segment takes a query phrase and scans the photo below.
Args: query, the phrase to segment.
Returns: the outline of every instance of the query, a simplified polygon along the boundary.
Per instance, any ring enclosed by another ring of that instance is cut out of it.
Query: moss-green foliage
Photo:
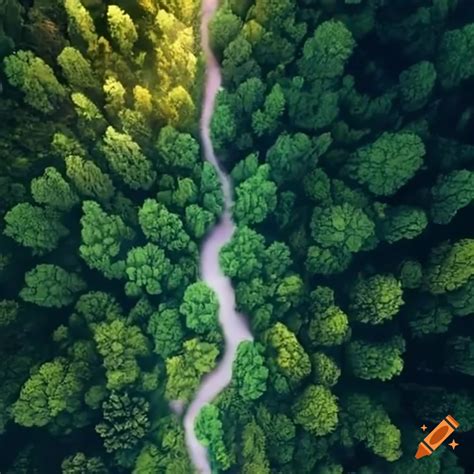
[[[205,64],[199,28],[201,4],[194,0],[82,1],[0,0],[0,395],[1,473],[78,473],[190,474],[195,471],[188,454],[181,414],[205,377],[223,360],[233,371],[229,386],[198,415],[194,431],[206,445],[212,470],[248,474],[344,474],[462,474],[470,464],[464,449],[441,448],[421,461],[413,458],[422,422],[432,427],[449,412],[460,422],[459,435],[474,428],[472,399],[474,281],[472,235],[474,145],[472,104],[474,11],[470,0],[381,1],[377,0],[230,0],[222,3],[210,23],[210,40],[223,74],[210,127],[217,159],[232,179],[234,233],[220,250],[219,263],[235,289],[235,308],[246,318],[254,338],[237,346],[234,360],[224,358],[225,340],[218,322],[220,278],[210,283],[199,279],[199,250],[224,210],[221,182],[214,166],[203,158],[199,120],[204,94]]]
[[[385,132],[372,143],[357,150],[348,163],[348,171],[360,185],[364,185],[375,195],[385,196],[394,194],[397,190],[410,180],[422,164],[425,153],[425,148],[422,140],[416,134],[408,132],[391,133]]]
[[[34,255],[42,255],[56,248],[60,240],[69,233],[66,227],[61,223],[60,216],[56,211],[42,208],[28,203],[20,203],[7,212],[4,218],[6,225],[4,232],[5,235],[12,238],[19,244],[31,248]]]
[[[396,280],[393,275],[375,275],[366,279],[361,279],[353,285],[350,295],[351,299],[350,307],[351,315],[355,320],[366,323],[375,324],[380,324],[394,317],[398,312],[403,302],[403,293],[400,282]]]

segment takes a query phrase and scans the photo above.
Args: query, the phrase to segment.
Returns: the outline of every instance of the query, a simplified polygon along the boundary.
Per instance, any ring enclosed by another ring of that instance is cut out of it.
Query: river
[[[253,339],[245,319],[235,308],[235,295],[230,279],[225,276],[219,267],[219,251],[231,238],[235,228],[231,212],[233,201],[232,184],[229,177],[221,167],[214,152],[210,136],[210,124],[216,95],[221,85],[221,77],[219,65],[209,46],[208,24],[218,6],[218,0],[202,0],[201,35],[202,47],[206,60],[206,73],[205,86],[200,124],[201,140],[205,159],[209,161],[217,170],[222,186],[224,197],[224,210],[220,220],[205,240],[201,249],[200,258],[200,275],[202,280],[215,291],[219,302],[219,321],[223,331],[225,344],[225,351],[215,370],[203,378],[202,382],[187,410],[184,417],[184,422],[186,441],[190,457],[197,471],[201,474],[211,474],[211,469],[206,448],[201,445],[194,434],[194,424],[196,416],[204,405],[213,401],[220,392],[230,383],[232,375],[232,366],[236,351],[240,342]]]

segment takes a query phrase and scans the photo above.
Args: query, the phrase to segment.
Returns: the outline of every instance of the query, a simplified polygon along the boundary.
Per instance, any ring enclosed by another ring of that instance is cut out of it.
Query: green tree
[[[145,437],[149,430],[150,426],[149,415],[149,404],[143,397],[132,397],[127,393],[112,392],[108,398],[103,404],[103,421],[96,426],[96,432],[100,435],[103,440],[106,451],[110,453],[119,450],[129,449],[135,447],[141,439]]]
[[[401,434],[398,428],[392,423],[383,406],[374,402],[371,398],[365,395],[355,393],[348,396],[343,402],[343,408],[341,416],[341,423],[343,427],[356,442],[363,442],[374,454],[392,462],[401,457]]]
[[[279,136],[274,144],[269,149],[266,155],[266,161],[270,167],[270,177],[279,185],[284,182],[297,180],[302,178],[307,168],[312,162],[313,143],[310,137],[303,133],[290,134],[284,133]]]
[[[224,439],[225,437],[223,424],[220,419],[220,414],[219,410],[215,405],[207,404],[201,410],[196,418],[195,425],[196,438],[209,450],[211,458],[215,461],[219,469],[226,470],[231,467],[234,461],[225,444]]]
[[[308,376],[311,371],[311,365],[309,357],[295,335],[283,324],[277,321],[265,334],[265,341],[275,355],[274,357],[280,372],[292,382],[296,383]]]
[[[279,84],[275,84],[272,88],[270,92],[265,98],[263,106],[252,114],[252,128],[255,134],[259,137],[274,133],[280,124],[283,115],[285,110],[285,97],[282,89]]]
[[[452,30],[445,31],[441,39],[439,46],[436,63],[436,67],[441,83],[445,89],[450,89],[457,86],[463,81],[474,75],[474,61],[470,52],[474,43],[474,23],[470,23],[461,28]]]
[[[257,224],[261,222],[275,209],[277,201],[277,187],[273,182],[269,180],[269,165],[262,165],[257,170],[255,175],[240,183],[236,190],[235,202],[233,210],[234,216],[237,222],[241,225]]]
[[[81,474],[85,473],[94,474],[108,474],[109,470],[105,466],[101,458],[97,457],[87,457],[83,452],[79,452],[75,454],[67,457],[66,457],[61,464],[61,470],[62,474]]]
[[[404,364],[402,356],[405,350],[405,341],[401,336],[397,335],[385,342],[372,343],[360,340],[353,340],[347,345],[346,352],[346,358],[349,366],[355,376],[367,380],[378,379],[383,381],[391,379],[401,373]]]
[[[18,243],[26,247],[31,248],[34,255],[42,255],[47,253],[54,249],[58,246],[59,240],[68,235],[70,231],[61,223],[59,214],[56,211],[35,206],[29,203],[19,203],[6,213],[4,217],[6,224],[4,234],[13,239]]]
[[[316,207],[313,212],[310,224],[311,234],[315,242],[320,246],[324,248],[334,248],[345,252],[352,253],[360,251],[366,242],[374,236],[374,224],[361,209],[355,207],[345,202],[344,204],[322,208]]]
[[[213,50],[220,55],[222,54],[227,45],[237,37],[242,27],[242,20],[230,10],[230,8],[223,7],[219,8],[211,20],[209,25],[209,29],[211,40],[211,45]]]
[[[406,69],[399,75],[399,89],[402,108],[405,112],[412,112],[421,109],[428,103],[436,82],[437,74],[434,65],[428,61],[421,61]]]
[[[217,297],[213,289],[209,287],[204,281],[199,281],[188,286],[184,292],[183,301],[179,309],[180,313],[186,318],[186,326],[197,333],[202,334],[215,331],[219,331],[219,324],[218,320],[219,304]]]
[[[340,345],[350,336],[350,331],[348,317],[339,307],[332,305],[320,313],[315,314],[310,321],[308,329],[308,335],[311,341],[316,345],[329,346]]]
[[[364,323],[377,324],[381,324],[388,320],[392,319],[399,311],[403,303],[403,291],[401,287],[401,283],[390,273],[385,275],[375,275],[365,279],[359,278],[352,287],[350,293],[350,303],[349,307],[351,316],[356,320]]]
[[[358,149],[351,157],[347,165],[347,171],[359,184],[364,185],[373,193],[378,196],[390,196],[410,180],[422,164],[425,153],[425,148],[421,139],[415,133],[402,131],[395,133],[385,132],[372,143]]]
[[[89,61],[84,57],[80,51],[73,47],[66,46],[59,55],[57,59],[58,63],[62,70],[62,72],[68,83],[74,90],[91,91],[96,91],[100,90],[99,82],[93,71],[92,67]]]
[[[172,270],[172,265],[162,249],[154,244],[149,243],[142,247],[135,247],[128,252],[126,262],[126,273],[128,280],[125,286],[126,293],[130,296],[140,296],[144,291],[151,295],[159,295],[167,285],[167,280]]]
[[[462,239],[452,244],[446,243],[440,245],[432,250],[429,261],[424,274],[424,287],[433,294],[441,294],[458,289],[470,279],[474,274],[474,267],[472,263],[474,256],[474,239]]]
[[[80,0],[65,0],[64,5],[66,11],[68,23],[68,33],[73,42],[81,45],[81,49],[89,50],[87,52],[94,52],[97,47],[98,38],[93,20],[87,9],[83,5]]]
[[[192,172],[200,162],[199,145],[195,138],[191,134],[179,132],[171,126],[166,126],[161,128],[156,141],[155,147],[161,159],[159,164],[163,163],[168,168],[175,170],[180,170]]]
[[[415,207],[401,205],[403,206],[395,206],[391,207],[384,213],[384,217],[380,225],[380,238],[381,238],[389,243],[394,243],[402,239],[413,239],[422,233],[425,229],[428,223],[428,220],[426,214],[423,209]]]
[[[438,224],[448,224],[461,209],[469,205],[474,199],[474,172],[463,169],[453,171],[445,175],[441,175],[431,190],[432,202],[430,211],[433,221]]]
[[[43,204],[59,211],[68,211],[79,202],[79,198],[62,176],[54,167],[46,167],[42,176],[32,180],[31,185],[31,192],[34,200],[39,204]]]
[[[224,273],[229,277],[244,280],[248,279],[253,275],[260,273],[262,269],[262,257],[265,249],[263,236],[246,226],[242,226],[237,228],[232,237],[231,241],[224,245],[220,252],[219,259]]]
[[[339,378],[341,374],[341,370],[333,358],[329,356],[322,352],[316,352],[311,356],[311,360],[313,369],[313,379],[316,384],[322,385],[327,387],[331,387],[337,384]]]
[[[106,159],[112,171],[126,184],[133,190],[141,189],[148,190],[154,183],[156,176],[156,172],[154,171],[150,162],[143,154],[138,144],[134,142],[129,135],[117,132],[114,128],[109,126],[106,131],[104,136],[103,151]]]
[[[115,5],[109,5],[107,9],[107,17],[108,29],[111,37],[117,45],[121,53],[126,56],[131,55],[134,45],[138,38],[138,34],[134,24],[130,16],[119,7]]]
[[[302,426],[308,432],[316,436],[322,436],[332,432],[336,427],[338,420],[339,409],[336,396],[331,393],[329,389],[320,385],[309,385],[296,400],[292,407],[292,410],[295,423]]]
[[[143,204],[138,213],[140,226],[147,239],[157,244],[162,248],[168,251],[175,252],[181,252],[187,250],[190,243],[190,239],[183,228],[183,224],[179,216],[171,212],[162,204],[152,199],[146,199]]]
[[[137,382],[140,375],[140,368],[138,364],[137,358],[146,356],[150,354],[149,342],[138,326],[131,325],[127,325],[123,319],[114,319],[116,320],[100,322],[94,329],[94,339],[99,353],[103,359],[103,365],[106,371],[107,387],[110,390],[121,390]]]
[[[79,248],[80,255],[89,267],[100,271],[108,279],[121,278],[125,276],[126,265],[124,258],[122,246],[135,235],[132,229],[125,225],[123,221],[119,216],[113,215],[109,215],[103,211],[100,205],[93,201],[83,201],[83,215],[81,219],[81,237],[82,243]]]
[[[23,427],[42,427],[53,422],[59,415],[78,411],[81,407],[84,384],[87,374],[83,367],[73,363],[62,357],[57,357],[53,361],[43,363],[30,377],[22,387],[18,400],[14,404],[12,410],[14,421]]]
[[[199,384],[201,377],[212,370],[215,366],[217,357],[219,354],[219,348],[214,344],[200,341],[196,338],[184,342],[183,347],[184,351],[183,354],[166,359],[166,368],[167,378],[165,394],[167,400],[174,400],[189,401]]]
[[[38,264],[37,266],[25,274],[25,286],[20,292],[20,297],[25,301],[49,308],[60,308],[72,304],[76,297],[76,294],[82,291],[86,288],[85,282],[75,273],[71,273],[58,266],[50,264]]]
[[[154,342],[154,352],[158,354],[164,359],[176,354],[181,349],[185,335],[184,329],[178,309],[160,306],[158,310],[152,313],[149,319],[147,332],[151,335]]]
[[[355,42],[351,33],[343,23],[339,21],[331,20],[322,23],[317,27],[313,35],[304,44],[302,57],[298,62],[298,69],[300,74],[305,78],[309,80],[324,79],[331,79],[335,77],[342,76],[345,65],[352,53],[355,46]]]
[[[65,157],[66,167],[66,174],[80,194],[87,198],[96,199],[103,202],[110,200],[115,192],[114,186],[108,174],[104,173],[93,161],[87,160],[80,156],[76,155],[69,155]]]
[[[211,226],[214,222],[214,215],[209,211],[196,204],[192,204],[186,207],[185,212],[185,217],[184,222],[185,228],[189,234],[196,239],[200,239],[206,235]]]
[[[42,59],[36,56],[30,51],[20,50],[4,59],[5,73],[10,83],[14,86],[19,88],[25,95],[25,102],[39,112],[50,113],[57,111],[66,98],[66,90],[58,81],[51,67],[45,63]]]
[[[246,401],[255,400],[262,396],[266,390],[266,385],[269,372],[265,365],[265,362],[260,349],[253,341],[244,341],[239,344],[232,368],[233,376],[233,380],[237,387],[240,396]]]

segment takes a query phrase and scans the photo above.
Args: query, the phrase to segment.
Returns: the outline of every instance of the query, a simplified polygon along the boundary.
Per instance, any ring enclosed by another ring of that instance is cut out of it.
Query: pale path
[[[218,6],[218,0],[202,0],[201,38],[206,60],[206,82],[200,126],[202,143],[205,159],[215,166],[221,182],[225,201],[224,211],[220,221],[206,239],[201,249],[200,262],[200,271],[201,277],[215,292],[219,301],[219,320],[224,334],[225,346],[225,352],[216,369],[205,377],[187,411],[184,418],[184,423],[187,447],[192,461],[197,471],[201,474],[211,474],[211,469],[206,449],[198,441],[194,433],[194,424],[196,416],[204,405],[213,401],[218,394],[230,383],[232,375],[232,366],[236,351],[240,341],[253,339],[244,317],[235,311],[235,295],[230,279],[224,276],[219,266],[219,252],[222,246],[230,240],[235,228],[231,215],[232,199],[232,186],[229,178],[221,168],[214,153],[210,137],[210,122],[214,107],[215,97],[221,84],[221,78],[219,66],[209,46],[208,37],[208,23]]]

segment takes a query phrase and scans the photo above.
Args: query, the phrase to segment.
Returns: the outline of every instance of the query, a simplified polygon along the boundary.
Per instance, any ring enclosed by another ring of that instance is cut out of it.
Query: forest
[[[236,232],[220,253],[221,270],[233,281],[238,311],[245,315],[255,339],[238,345],[230,385],[199,413],[194,430],[207,449],[215,473],[270,474],[460,474],[473,472],[474,411],[474,2],[465,0],[223,0],[210,25],[212,47],[224,76],[212,119],[212,139],[216,153],[233,180]],[[223,211],[223,194],[216,169],[203,159],[198,127],[206,68],[200,42],[200,1],[189,0],[0,0],[0,437],[1,474],[193,474],[181,416],[171,409],[172,402],[190,403],[203,378],[217,366],[224,350],[217,295],[199,277],[199,249]],[[426,424],[430,431],[449,413],[459,422],[456,449],[444,445],[422,460],[413,457]]]

